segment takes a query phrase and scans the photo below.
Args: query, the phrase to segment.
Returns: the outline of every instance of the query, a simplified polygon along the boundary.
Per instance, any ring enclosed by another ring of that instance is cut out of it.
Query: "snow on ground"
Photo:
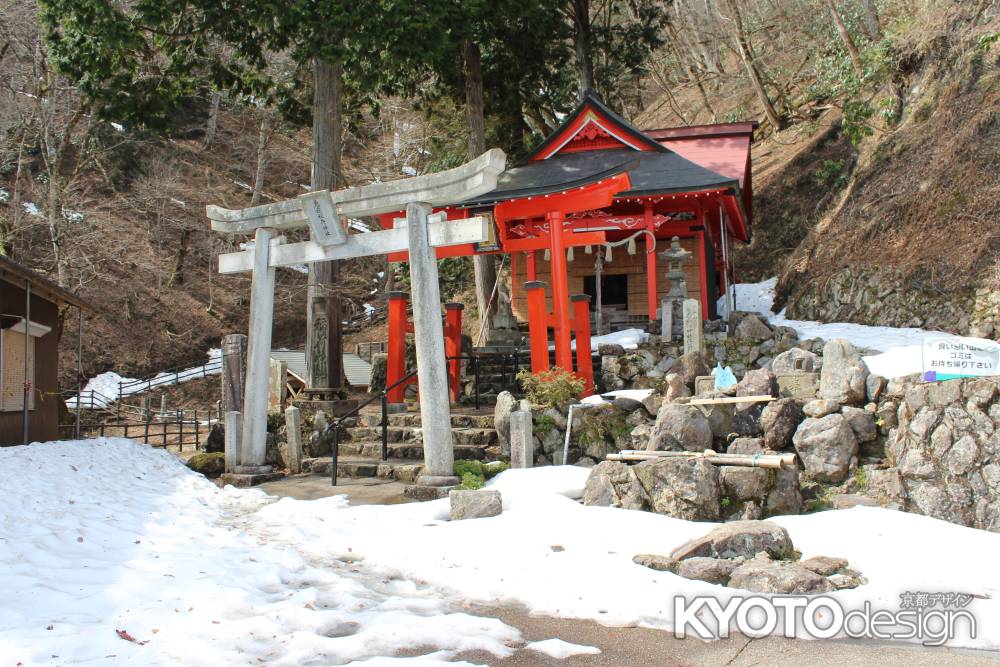
[[[348,544],[338,544],[339,559],[328,553],[303,554],[292,523],[280,533],[256,530],[249,521],[268,497],[258,491],[221,490],[167,453],[120,438],[0,448],[0,466],[7,475],[0,494],[0,633],[0,664],[179,665],[189,666],[343,664],[414,649],[413,664],[441,665],[457,650],[485,650],[501,656],[513,652],[506,644],[521,639],[518,631],[496,620],[451,611],[447,600],[426,585],[406,578],[362,575]],[[319,503],[320,524],[344,521],[342,496]]]
[[[521,639],[518,631],[498,621],[453,611],[465,603],[521,603],[533,614],[598,620],[601,624],[672,628],[675,596],[712,595],[724,605],[737,591],[634,565],[631,558],[637,553],[666,553],[712,527],[646,512],[583,506],[576,501],[590,471],[570,466],[505,471],[489,483],[503,494],[504,513],[494,518],[448,522],[448,500],[398,505],[348,507],[343,496],[303,502],[287,498],[274,502],[259,491],[220,490],[167,454],[120,438],[0,448],[0,466],[8,475],[0,493],[0,643],[0,664],[78,663],[89,664],[338,664],[415,651],[417,664],[437,664],[459,651],[479,649],[506,656]],[[847,608],[899,609],[899,593],[915,591],[972,593],[978,596],[967,608],[979,619],[977,638],[959,637],[952,645],[1000,649],[1000,573],[995,566],[1000,535],[886,509],[860,508],[773,519],[786,527],[804,558],[821,555],[845,557],[870,580],[867,585],[833,594]]]
[[[601,650],[596,647],[580,645],[553,638],[553,639],[531,642],[525,645],[525,649],[537,651],[558,659],[563,659],[577,655],[587,655],[600,654]]]
[[[845,323],[826,323],[786,319],[784,309],[776,314],[771,311],[777,277],[762,282],[735,285],[735,310],[753,312],[766,316],[772,326],[788,326],[795,330],[801,338],[846,339],[857,347],[881,353],[863,357],[871,372],[890,378],[922,372],[922,342],[932,338],[959,339],[952,334],[915,328],[898,328]],[[719,312],[724,318],[726,311],[726,297],[721,297],[718,302]]]
[[[556,466],[503,472],[488,483],[503,494],[504,514],[493,518],[449,523],[447,500],[400,506],[340,507],[337,522],[329,520],[333,501],[298,501],[286,498],[261,510],[258,515],[274,533],[285,534],[316,556],[355,557],[368,569],[392,576],[421,578],[466,601],[523,603],[533,614],[590,619],[608,625],[633,625],[672,629],[674,596],[713,595],[724,605],[737,591],[634,565],[631,558],[638,553],[667,554],[687,540],[704,534],[713,524],[690,522],[648,512],[584,506],[577,502],[590,470],[573,466]],[[899,594],[909,591],[949,591],[982,595],[968,607],[979,618],[979,635],[974,639],[960,637],[953,645],[1000,650],[1000,574],[994,564],[1000,549],[1000,535],[963,527],[927,517],[877,508],[859,508],[772,519],[787,528],[803,558],[819,555],[845,557],[870,580],[858,589],[831,594],[846,607],[858,610],[868,599],[876,609],[899,610]],[[420,544],[420,549],[400,547]]]
[[[639,343],[647,341],[649,337],[648,332],[637,328],[632,328],[591,337],[591,348],[592,352],[597,352],[601,344],[616,344],[620,345],[625,349],[636,349]],[[571,341],[571,349],[576,350],[576,340]],[[554,343],[550,343],[549,347],[550,351],[555,349]]]
[[[207,351],[208,360],[206,364],[174,372],[162,372],[151,378],[145,379],[126,378],[112,371],[105,372],[90,379],[81,391],[81,407],[85,409],[95,407],[105,407],[119,398],[146,391],[151,387],[163,387],[221,373],[221,349],[214,348]],[[78,397],[71,397],[65,401],[68,408],[75,409]],[[129,385],[122,388],[121,383]]]
[[[622,397],[642,402],[656,391],[652,389],[624,389],[622,390],[615,390],[601,394],[596,394],[586,397],[581,400],[582,403],[600,404],[608,402],[613,402],[614,398]]]

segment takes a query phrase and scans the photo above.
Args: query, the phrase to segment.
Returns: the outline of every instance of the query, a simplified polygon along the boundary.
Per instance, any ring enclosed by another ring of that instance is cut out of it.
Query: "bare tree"
[[[735,0],[725,0],[729,14],[729,19],[732,24],[732,35],[742,62],[750,78],[752,86],[769,122],[777,130],[784,128],[784,122],[775,108],[765,88],[763,79],[754,59],[753,52],[744,28],[743,19]]]
[[[882,36],[880,26],[880,22],[876,6],[874,0],[860,0],[864,11],[865,22],[864,25],[868,38],[874,42],[881,40]]]
[[[827,7],[830,12],[837,30],[847,49],[855,71],[860,74],[862,71],[862,67],[859,50],[855,44],[834,3],[833,0],[824,0]]]

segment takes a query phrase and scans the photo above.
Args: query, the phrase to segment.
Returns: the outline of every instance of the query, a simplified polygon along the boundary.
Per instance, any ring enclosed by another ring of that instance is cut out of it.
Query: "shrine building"
[[[438,258],[487,253],[504,255],[512,280],[508,287],[514,316],[531,327],[532,370],[548,368],[550,341],[554,344],[555,364],[587,377],[589,355],[578,355],[574,365],[571,339],[583,342],[591,336],[631,327],[644,327],[661,317],[661,304],[670,289],[666,261],[658,256],[678,237],[682,248],[689,252],[683,266],[687,296],[700,302],[702,317],[715,319],[717,300],[735,280],[732,246],[750,241],[752,224],[751,139],[757,123],[743,122],[645,130],[635,128],[590,93],[572,114],[527,159],[503,172],[494,191],[438,210],[450,220],[482,215],[492,220],[495,238],[484,243],[437,248]],[[390,357],[405,333],[390,322]],[[394,214],[382,216],[382,226],[391,228]],[[406,259],[406,252],[389,255],[393,262]]]

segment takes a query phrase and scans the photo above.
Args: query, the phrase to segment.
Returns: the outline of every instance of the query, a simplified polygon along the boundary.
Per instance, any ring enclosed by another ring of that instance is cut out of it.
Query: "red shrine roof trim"
[[[645,130],[644,134],[656,140],[693,138],[697,137],[702,138],[752,134],[759,126],[758,121],[741,121],[739,122],[696,125]]]
[[[668,150],[654,139],[633,126],[605,105],[594,92],[588,91],[577,108],[569,115],[559,128],[551,134],[527,157],[526,162],[548,159],[560,153],[595,150],[628,148],[637,151],[665,152]]]

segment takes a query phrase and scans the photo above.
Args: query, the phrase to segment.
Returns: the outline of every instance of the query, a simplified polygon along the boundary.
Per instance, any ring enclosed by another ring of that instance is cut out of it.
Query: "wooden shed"
[[[61,397],[58,379],[61,326],[60,307],[73,306],[79,309],[91,309],[86,302],[37,273],[5,257],[0,257],[0,446],[24,444],[28,442],[53,440],[59,437],[59,413]]]

